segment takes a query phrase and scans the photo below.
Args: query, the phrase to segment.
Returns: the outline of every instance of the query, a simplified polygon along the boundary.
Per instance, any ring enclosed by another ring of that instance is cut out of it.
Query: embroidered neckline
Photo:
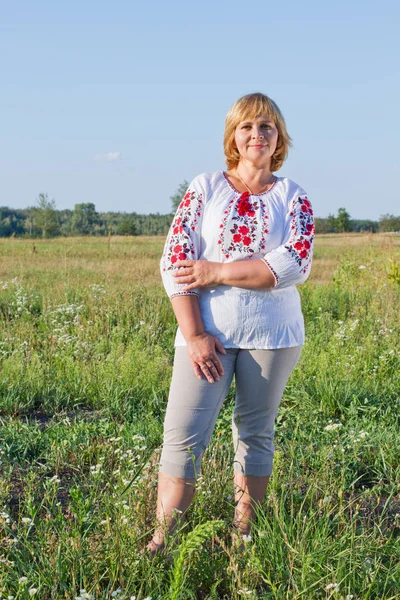
[[[241,195],[247,192],[240,192],[232,183],[227,176],[225,172],[226,171],[221,171],[222,174],[224,178],[227,183],[236,193]],[[271,192],[275,187],[277,183],[279,178],[275,175],[275,180],[272,186],[266,191],[261,193],[256,194],[252,194],[249,196],[253,196],[257,197],[265,195]]]

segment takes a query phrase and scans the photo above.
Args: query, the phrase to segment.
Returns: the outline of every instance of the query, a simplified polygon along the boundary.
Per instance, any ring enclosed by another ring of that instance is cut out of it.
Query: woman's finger
[[[220,360],[216,354],[215,355],[213,358],[213,363],[215,366],[215,368],[219,376],[220,377],[222,377],[224,375],[224,371],[223,366]]]
[[[179,276],[175,276],[177,283],[194,283],[196,280],[194,276],[194,275],[183,275]]]
[[[211,373],[209,368],[206,364],[202,363],[204,364],[200,364],[200,366],[202,370],[203,373],[207,379],[209,383],[213,383],[214,382],[214,378]]]
[[[178,260],[175,264],[176,267],[193,267],[197,261],[198,260]]]
[[[210,361],[211,362],[207,362],[207,365],[211,373],[211,374],[215,381],[219,381],[220,380],[220,376],[217,368],[214,363]]]
[[[193,284],[196,288],[196,285],[200,285],[199,284],[196,279],[196,278],[193,274],[191,275],[181,275],[175,276],[176,283],[179,284]]]
[[[173,274],[174,277],[178,277],[187,276],[193,274],[193,268],[181,268],[179,269],[174,271]]]
[[[216,350],[222,354],[226,354],[226,351],[222,343],[217,336],[216,338],[215,336],[215,344]]]
[[[202,373],[201,369],[199,365],[193,361],[191,361],[195,376],[199,379],[202,379]]]

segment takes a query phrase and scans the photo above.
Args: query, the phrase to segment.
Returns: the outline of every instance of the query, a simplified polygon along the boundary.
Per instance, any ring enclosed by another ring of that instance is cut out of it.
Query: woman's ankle
[[[234,520],[232,524],[232,526],[236,534],[240,536],[246,535],[247,536],[251,534],[251,524],[248,522]]]
[[[163,550],[165,546],[164,540],[160,542],[156,541],[152,538],[146,547],[149,551],[155,554]]]

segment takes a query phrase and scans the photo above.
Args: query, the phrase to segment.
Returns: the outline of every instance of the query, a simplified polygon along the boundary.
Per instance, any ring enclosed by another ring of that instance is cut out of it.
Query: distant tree
[[[385,214],[380,216],[379,223],[379,232],[387,232],[400,231],[400,216],[396,216],[391,214]]]
[[[99,222],[98,214],[93,203],[83,203],[81,204],[76,204],[72,215],[71,228],[74,234],[82,235],[93,234],[95,227]]]
[[[358,232],[362,232],[362,231],[374,233],[378,231],[378,223],[379,222],[366,219],[352,219],[351,222],[351,231]]]
[[[316,217],[315,220],[315,229],[317,234],[320,233],[327,233],[331,232],[331,229],[329,221],[327,218],[320,218]]]
[[[329,214],[327,219],[328,221],[329,228],[329,232],[336,232],[337,230],[336,218],[333,214]]]
[[[119,222],[117,226],[117,235],[129,235],[134,236],[138,234],[138,231],[135,218],[133,215],[125,215]]]
[[[175,213],[187,190],[190,183],[186,180],[184,180],[179,186],[176,191],[174,195],[170,197],[171,203],[172,201],[172,212],[174,212]]]
[[[345,208],[339,208],[338,210],[338,214],[336,218],[336,227],[338,232],[346,232],[351,231],[351,228],[350,215]]]
[[[34,222],[36,226],[41,232],[43,238],[55,236],[58,232],[58,220],[55,200],[49,200],[47,194],[41,193],[38,198],[36,206],[31,211]]]
[[[58,215],[60,227],[60,234],[64,236],[70,236],[72,233],[72,222],[73,210],[69,209],[64,209],[59,211],[58,210]]]
[[[19,235],[24,233],[24,218],[23,211],[19,209],[11,209],[7,207],[0,207],[0,237],[10,237],[14,235]]]

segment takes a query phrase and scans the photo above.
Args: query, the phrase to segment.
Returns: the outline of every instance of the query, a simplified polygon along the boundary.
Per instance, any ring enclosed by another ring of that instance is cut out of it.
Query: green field
[[[283,599],[400,599],[400,486],[399,377],[400,235],[317,235],[312,275],[300,288],[307,338],[302,356],[287,385],[276,424],[274,469],[265,502],[259,512],[252,539],[243,552],[230,548],[230,523],[233,515],[232,450],[230,427],[233,394],[231,389],[203,463],[202,478],[187,523],[179,533],[178,551],[172,538],[170,557],[158,557],[153,561],[140,553],[152,532],[156,492],[156,481],[164,415],[172,366],[175,322],[170,302],[162,287],[158,265],[164,240],[156,237],[76,238],[29,241],[17,239],[0,240],[0,597],[28,598],[165,599]]]

